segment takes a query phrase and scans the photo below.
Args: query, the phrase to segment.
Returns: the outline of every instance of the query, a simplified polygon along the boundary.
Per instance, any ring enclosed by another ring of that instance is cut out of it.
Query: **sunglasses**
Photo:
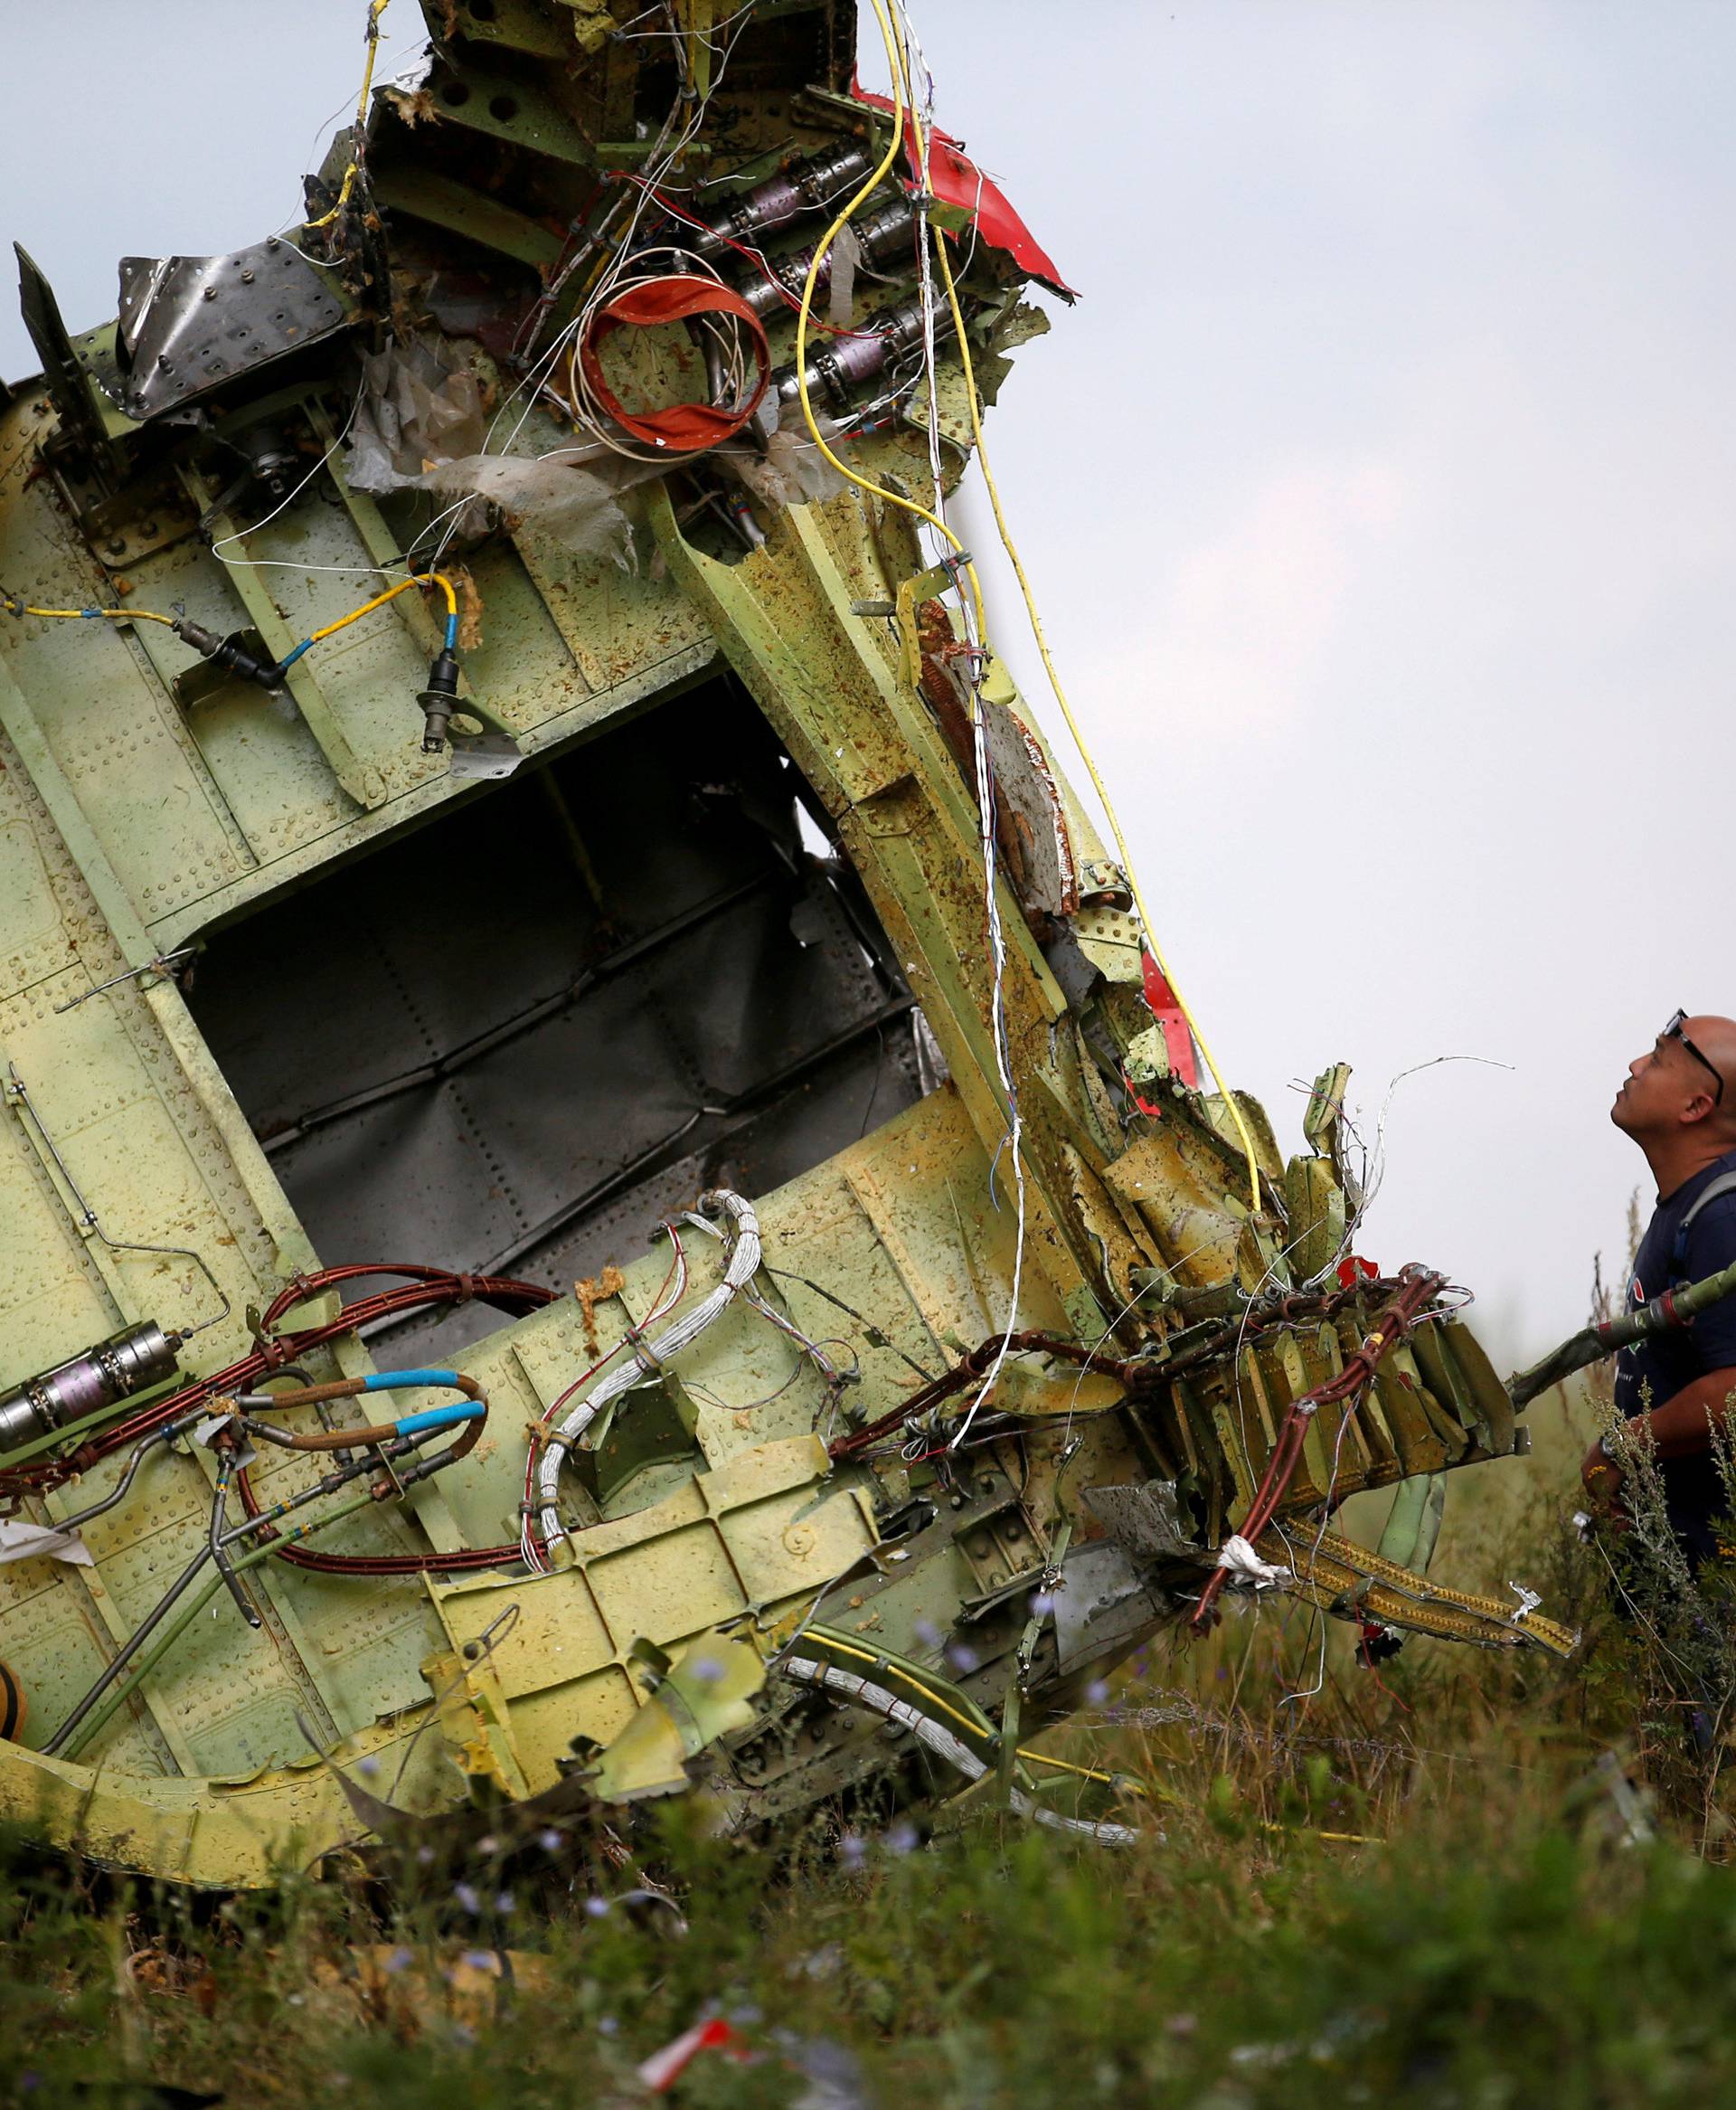
[[[1687,1014],[1679,1008],[1673,1015],[1658,1036],[1659,1040],[1675,1038],[1712,1077],[1715,1083],[1714,1105],[1722,1102],[1723,1079],[1719,1070],[1695,1045],[1684,1029]]]

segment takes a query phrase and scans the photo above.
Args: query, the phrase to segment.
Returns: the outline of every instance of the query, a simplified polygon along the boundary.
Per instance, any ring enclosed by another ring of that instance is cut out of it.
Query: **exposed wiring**
[[[941,535],[970,586],[965,618],[974,671],[979,670],[986,623],[980,582],[964,544],[939,514],[859,474],[837,458],[816,420],[807,383],[807,336],[819,270],[837,237],[891,170],[904,142],[907,102],[919,175],[918,232],[925,219],[927,159],[920,118],[907,91],[908,62],[882,0],[872,0],[894,87],[892,132],[881,159],[834,219],[809,258],[797,313],[795,370],[800,410],[812,441],[835,469],[860,490],[904,510]],[[972,678],[970,698],[986,884],[986,914],[993,981],[990,1026],[1000,1081],[1006,1101],[1009,1145],[1013,1155],[1017,1216],[1014,1273],[1003,1348],[951,1442],[963,1443],[976,1413],[993,1393],[1016,1321],[1025,1251],[1026,1207],[1021,1119],[1005,1018],[1004,983],[1005,951],[995,875],[995,801],[976,680]],[[939,412],[930,298],[925,305],[924,345],[928,368],[931,446]],[[936,461],[936,507],[942,497]]]
[[[357,101],[351,156],[343,177],[338,197],[330,210],[319,218],[303,222],[307,231],[321,230],[335,222],[347,205],[365,156],[365,136],[369,101],[380,37],[380,21],[391,0],[370,0],[365,33],[366,57],[363,80]]]
[[[1165,959],[1112,800],[1066,694],[1050,650],[1030,584],[1005,515],[986,445],[968,340],[942,234],[936,231],[935,247],[959,347],[967,384],[966,393],[976,455],[1001,541],[1017,580],[1033,633],[1057,705],[1101,803],[1134,903],[1146,946],[1171,990],[1238,1131],[1247,1164],[1251,1206],[1257,1212],[1260,1205],[1260,1171],[1254,1140],[1240,1104],[1224,1082],[1214,1057]]]
[[[175,618],[149,610],[124,607],[108,608],[94,606],[74,609],[47,608],[27,603],[0,588],[0,609],[15,617],[28,616],[61,620],[84,620],[103,619],[118,621],[148,620],[174,627]]]
[[[410,575],[335,620],[311,633],[282,658],[277,669],[279,674],[296,662],[315,645],[391,601],[411,586],[436,584],[442,589],[447,604],[445,632],[445,648],[448,653],[457,649],[459,613],[457,591],[451,580],[441,572],[429,571]]]

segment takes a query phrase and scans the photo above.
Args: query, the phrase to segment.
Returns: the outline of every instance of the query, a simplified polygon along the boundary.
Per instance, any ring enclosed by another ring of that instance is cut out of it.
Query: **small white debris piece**
[[[1281,1587],[1294,1579],[1292,1570],[1288,1566],[1265,1561],[1247,1539],[1237,1533],[1226,1539],[1218,1557],[1217,1566],[1225,1571],[1231,1579],[1250,1583],[1255,1590]]]
[[[77,1532],[40,1526],[21,1519],[0,1519],[0,1563],[48,1556],[71,1565],[93,1566],[92,1555]]]
[[[1516,1626],[1523,1623],[1532,1612],[1538,1608],[1543,1601],[1541,1595],[1509,1579],[1506,1586],[1514,1593],[1520,1602],[1510,1616],[1509,1624]]]

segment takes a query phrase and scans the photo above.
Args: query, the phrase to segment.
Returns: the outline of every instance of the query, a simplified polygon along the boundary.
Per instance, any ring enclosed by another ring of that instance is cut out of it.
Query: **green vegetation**
[[[666,1818],[650,1866],[675,1902],[629,1897],[646,1864],[576,1873],[565,1840],[435,1877],[409,1859],[386,1885],[358,1868],[320,1880],[292,1874],[277,1897],[217,1900],[115,1885],[13,1848],[0,1899],[0,2034],[11,2100],[182,2101],[164,2087],[242,2103],[576,2106],[646,2100],[638,2063],[709,2015],[724,2019],[731,2041],[698,2053],[669,2091],[684,2105],[1152,2105],[1245,2106],[1699,2104],[1736,2098],[1736,2039],[1722,2020],[1736,1963],[1736,1875],[1727,1867],[1715,1754],[1688,1726],[1709,1673],[1660,1660],[1661,1636],[1608,1613],[1601,1554],[1564,1528],[1596,1401],[1539,1401],[1534,1468],[1468,1474],[1441,1565],[1485,1588],[1522,1578],[1588,1636],[1576,1662],[1477,1654],[1418,1641],[1373,1675],[1295,1604],[1234,1613],[1211,1643],[1155,1642],[1094,1717],[1052,1741],[1057,1752],[1126,1769],[1147,1792],[1126,1802],[1144,1837],[1122,1853],[1056,1840],[979,1802],[943,1812],[931,1833],[898,1818],[804,1842],[780,1862],[709,1841],[689,1817]]]

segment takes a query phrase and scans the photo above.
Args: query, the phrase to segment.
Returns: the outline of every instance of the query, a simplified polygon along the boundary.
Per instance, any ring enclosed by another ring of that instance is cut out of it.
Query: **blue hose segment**
[[[458,616],[455,611],[448,614],[446,625],[445,648],[448,652],[456,651],[458,640]]]
[[[408,1436],[483,1418],[486,1410],[481,1401],[467,1400],[460,1403],[435,1408],[401,1419],[394,1424],[398,1436]]]
[[[414,1368],[368,1375],[363,1381],[363,1388],[368,1391],[407,1389],[429,1386],[459,1387],[459,1377],[457,1372],[448,1368]]]
[[[311,648],[312,639],[303,640],[298,644],[278,663],[279,671],[290,666]]]

